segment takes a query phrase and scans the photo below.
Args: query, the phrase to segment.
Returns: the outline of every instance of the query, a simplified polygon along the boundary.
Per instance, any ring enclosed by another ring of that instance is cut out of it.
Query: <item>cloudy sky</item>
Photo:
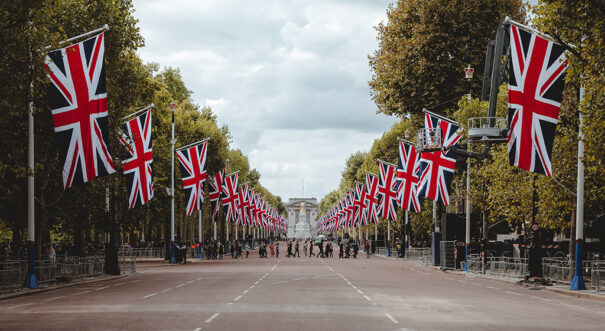
[[[152,61],[164,66],[178,67],[188,88],[192,90],[195,103],[212,107],[220,123],[228,125],[233,137],[233,145],[249,156],[250,165],[261,172],[261,183],[284,200],[302,196],[301,185],[304,179],[304,196],[320,198],[337,186],[347,157],[357,150],[369,150],[373,141],[395,122],[395,118],[376,114],[376,107],[371,100],[367,83],[371,76],[367,55],[377,48],[375,26],[385,18],[388,0],[361,1],[345,0],[298,1],[268,0],[257,1],[136,0],[134,7],[146,45],[139,52],[144,61]]]

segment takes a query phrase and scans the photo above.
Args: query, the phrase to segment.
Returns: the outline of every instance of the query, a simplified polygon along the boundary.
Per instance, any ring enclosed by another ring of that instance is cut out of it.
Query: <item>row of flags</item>
[[[371,223],[378,223],[378,216],[391,221],[397,221],[397,207],[416,213],[420,213],[420,198],[423,197],[449,205],[449,191],[456,163],[455,152],[450,149],[459,143],[464,131],[458,123],[425,110],[425,132],[439,128],[441,133],[442,149],[437,151],[417,153],[415,143],[399,139],[398,166],[379,160],[379,176],[367,172],[365,187],[357,182],[355,192],[350,192],[318,220],[317,232],[334,231],[347,227],[357,227]],[[509,28],[510,45],[508,96],[508,149],[510,164],[529,171],[552,176],[552,148],[564,85],[565,71],[568,65],[564,47],[539,35],[535,32],[525,30],[511,23]]]
[[[50,80],[49,93],[55,132],[59,142],[61,159],[63,163],[63,184],[66,189],[77,183],[85,183],[97,177],[114,173],[115,168],[108,146],[109,135],[104,55],[104,32],[86,40],[48,53],[44,63]],[[213,222],[217,220],[220,207],[224,207],[225,221],[248,226],[287,232],[286,220],[264,198],[245,185],[238,189],[238,172],[226,175],[226,167],[215,174],[210,182],[210,197]],[[152,133],[152,110],[148,107],[130,115],[122,125],[119,139],[124,147],[123,161],[123,173],[127,180],[130,209],[146,204],[154,197]],[[206,168],[208,144],[207,139],[176,150],[186,198],[186,214],[190,215],[201,209],[204,198],[204,183],[207,178]]]

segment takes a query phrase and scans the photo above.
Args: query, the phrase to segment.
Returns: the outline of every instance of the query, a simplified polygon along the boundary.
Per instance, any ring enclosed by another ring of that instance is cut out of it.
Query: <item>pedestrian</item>
[[[233,243],[233,242],[230,242],[230,254],[233,260],[235,251],[235,247]],[[237,258],[236,256],[235,258]]]
[[[219,241],[217,244],[217,248],[218,258],[219,260],[223,260],[224,249],[224,245]]]
[[[369,259],[370,259],[370,246],[368,242],[366,241],[364,245],[364,249],[366,253],[366,258]]]
[[[279,258],[279,243],[276,243],[275,247],[276,257],[277,258]]]
[[[343,241],[339,241],[339,259],[342,258],[343,258],[344,248],[344,246]]]
[[[300,257],[299,248],[299,241],[296,241],[295,248],[294,256]]]
[[[272,258],[276,257],[275,256],[275,244],[272,242],[269,246]]]
[[[345,254],[344,258],[350,258],[350,254],[351,244],[349,243],[347,243],[347,245],[345,249]]]
[[[307,256],[307,241],[306,239],[303,245],[303,251],[306,258]]]
[[[331,242],[327,241],[329,242],[326,245],[326,249],[327,253],[326,256],[332,258],[333,256],[333,250]]]
[[[287,256],[289,259],[292,255],[293,257],[292,250],[292,242],[288,241],[287,246]]]
[[[323,244],[320,240],[317,244],[317,245],[319,249],[319,251],[316,257],[319,258],[321,257],[322,259],[324,256]]]
[[[313,244],[310,240],[309,245],[309,259],[311,256],[315,256],[314,252],[313,251]]]
[[[249,254],[249,246],[247,242],[244,245],[244,250],[246,253],[246,258],[248,258]]]
[[[356,258],[359,250],[359,247],[357,242],[354,242],[353,247],[353,258]]]

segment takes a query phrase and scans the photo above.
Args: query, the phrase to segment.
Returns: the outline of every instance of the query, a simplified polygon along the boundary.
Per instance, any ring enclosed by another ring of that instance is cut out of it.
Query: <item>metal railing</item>
[[[28,260],[13,260],[0,263],[0,293],[11,292],[18,289],[23,288],[28,272]],[[46,285],[56,281],[56,265],[54,260],[35,260],[35,271],[37,283],[41,285]]]
[[[162,247],[151,247],[149,248],[120,248],[118,251],[118,257],[125,257],[150,258],[165,258],[166,248]]]
[[[75,256],[61,257],[57,258],[57,266],[56,277],[64,278],[68,280],[79,277],[90,277],[99,276],[104,273],[104,264],[105,260],[103,255],[97,255],[95,256],[81,257]]]

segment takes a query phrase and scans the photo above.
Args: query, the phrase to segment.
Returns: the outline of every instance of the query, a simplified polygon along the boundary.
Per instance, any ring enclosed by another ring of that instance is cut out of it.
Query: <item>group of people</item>
[[[324,241],[321,240],[314,242],[310,240],[305,240],[302,244],[304,256],[320,258],[329,258],[333,257],[333,243],[330,241],[326,241],[324,246]],[[343,240],[339,240],[337,244],[339,247],[339,258],[357,258],[360,248],[358,242],[350,240],[346,244]],[[300,240],[294,240],[290,241],[287,241],[287,258],[294,257],[300,257],[300,247],[301,243]],[[370,259],[371,253],[371,248],[369,242],[365,241],[363,247],[364,251],[366,254],[366,258]],[[279,250],[278,243],[276,246],[272,243],[270,246],[272,257],[279,257]],[[319,249],[316,255],[314,249],[315,246]],[[274,254],[274,247],[276,247],[277,254]]]

